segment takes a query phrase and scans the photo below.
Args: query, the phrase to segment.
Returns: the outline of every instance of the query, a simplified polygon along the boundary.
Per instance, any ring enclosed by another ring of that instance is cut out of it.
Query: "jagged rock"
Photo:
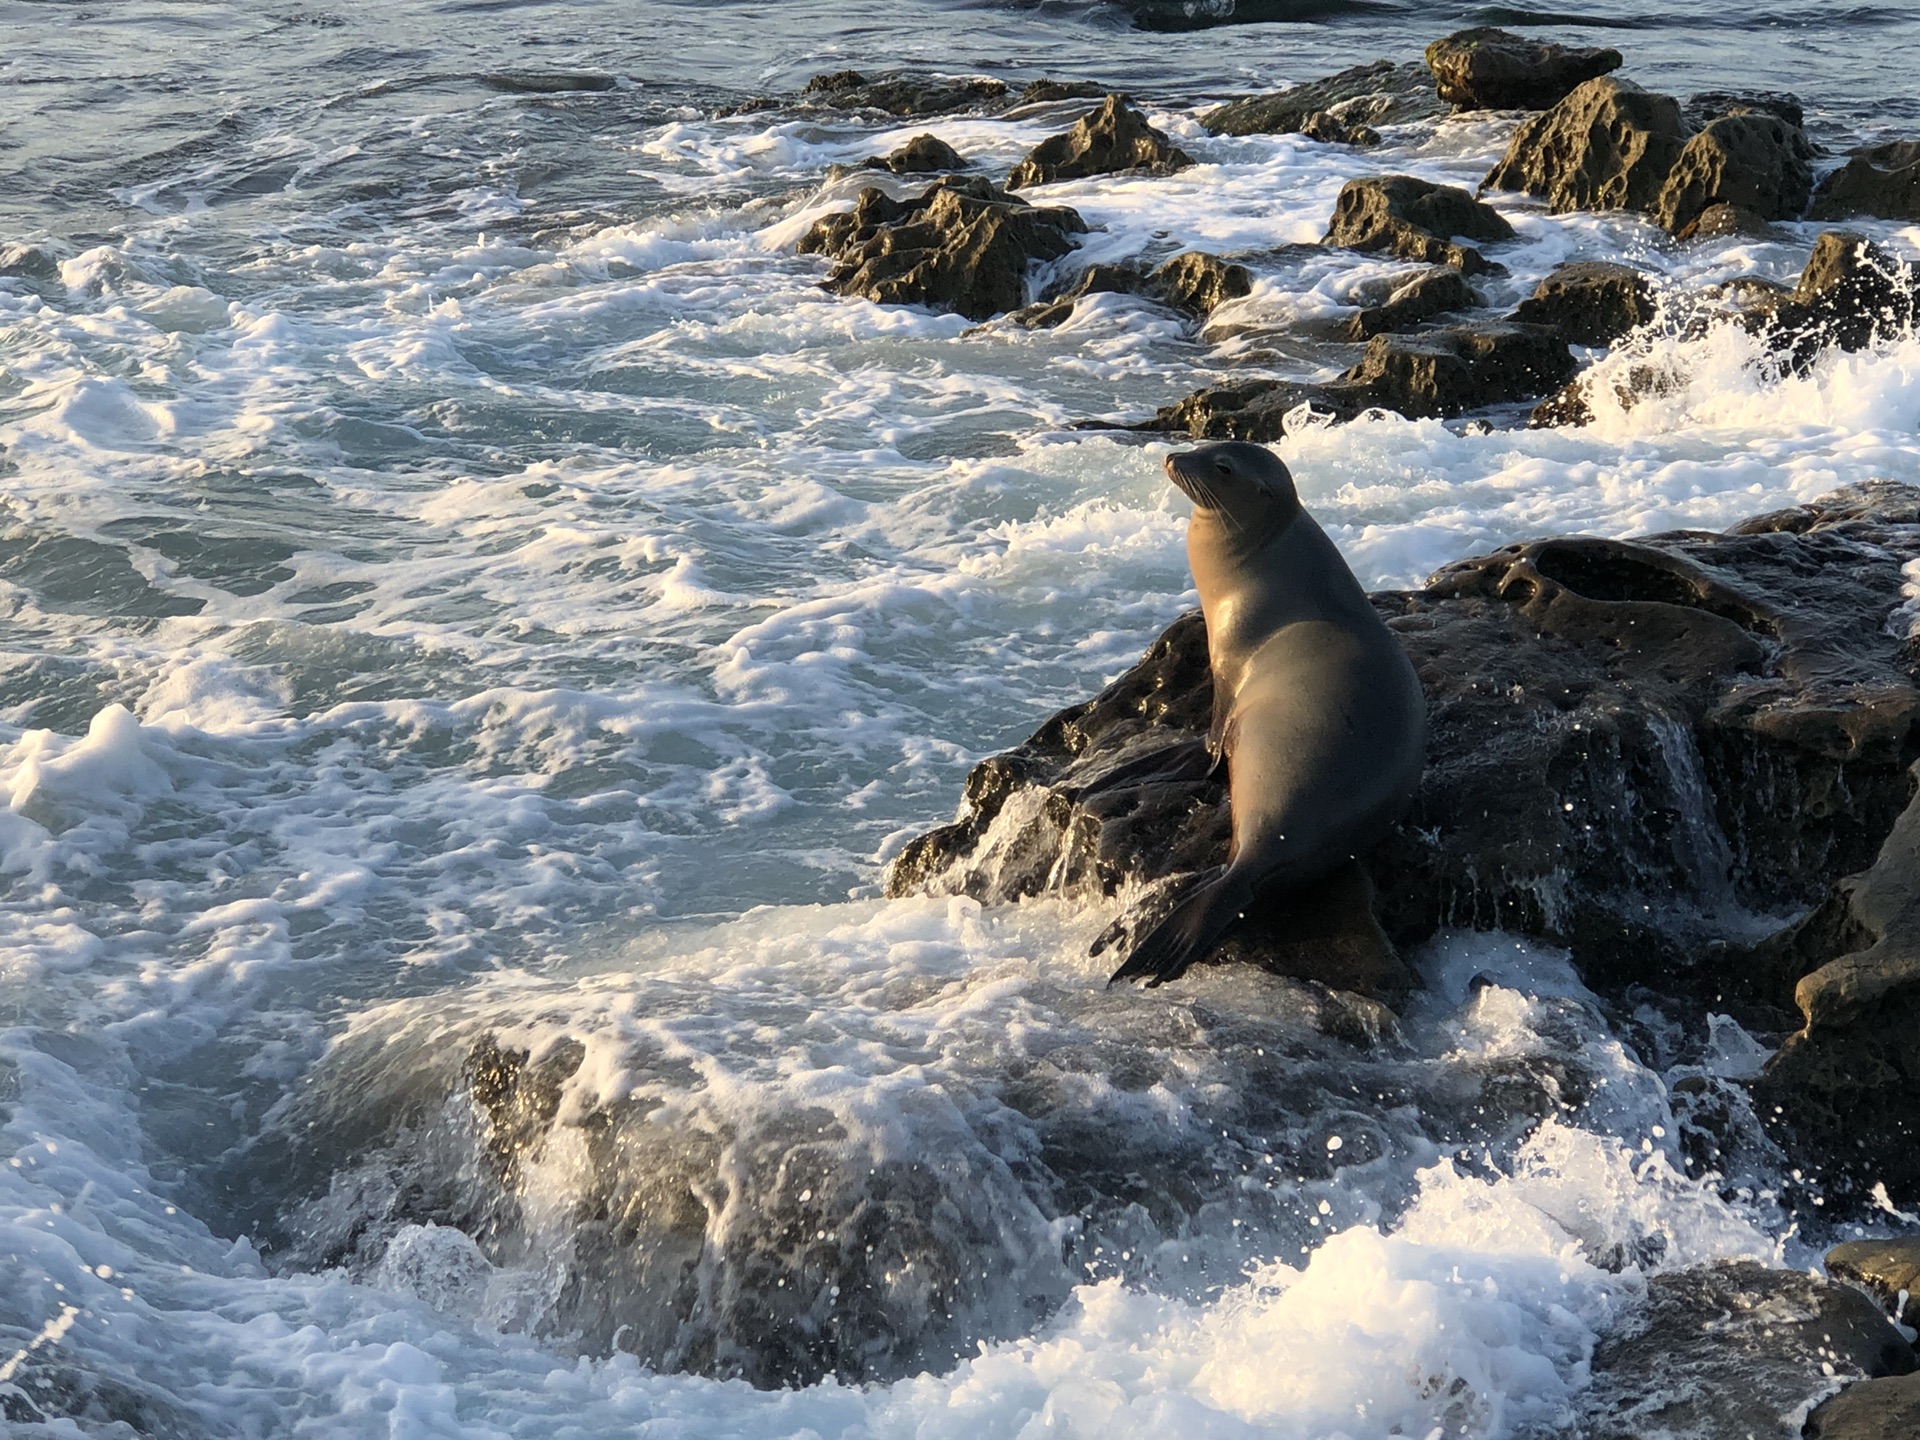
[[[1698,131],[1722,116],[1756,113],[1773,115],[1795,128],[1804,127],[1804,109],[1797,96],[1787,93],[1731,91],[1709,91],[1695,94],[1688,99],[1682,112],[1690,128]]]
[[[1251,294],[1252,274],[1245,266],[1225,261],[1214,255],[1196,251],[1184,253],[1171,259],[1153,272],[1149,280],[1150,292],[1173,307],[1201,316],[1209,314],[1222,303]]]
[[[1554,214],[1583,209],[1650,209],[1688,141],[1688,131],[1674,98],[1651,93],[1628,81],[1606,76],[1582,84],[1551,109],[1525,122],[1516,132],[1503,159],[1491,171],[1483,184],[1492,189],[1517,190],[1545,198]]]
[[[1141,428],[1189,435],[1196,439],[1239,439],[1271,444],[1287,433],[1287,417],[1306,404],[1316,413],[1340,421],[1349,421],[1371,406],[1360,392],[1334,384],[1317,384],[1269,379],[1251,379],[1208,386],[1161,410]]]
[[[1042,77],[1031,82],[1020,92],[1019,101],[1020,105],[1049,104],[1071,99],[1102,99],[1109,91],[1105,87],[1089,82],[1064,82]]]
[[[1824,1258],[1829,1275],[1861,1284],[1880,1299],[1889,1314],[1910,1328],[1920,1328],[1920,1236],[1848,1242],[1831,1249]]]
[[[1411,278],[1401,278],[1381,303],[1364,308],[1347,320],[1339,332],[1340,338],[1352,341],[1364,341],[1377,334],[1406,330],[1438,314],[1472,307],[1479,303],[1459,270],[1443,266],[1415,273]]]
[[[1201,117],[1201,124],[1213,134],[1236,135],[1302,133],[1321,114],[1346,127],[1404,123],[1437,117],[1446,109],[1437,96],[1432,75],[1418,64],[1398,64],[1383,60],[1275,93],[1238,99],[1214,108]]]
[[[1363,395],[1367,403],[1413,417],[1451,416],[1492,405],[1538,397],[1567,383],[1578,367],[1563,338],[1552,329],[1509,322],[1478,322],[1407,334],[1378,334],[1371,339],[1360,363],[1334,383]]]
[[[1424,61],[1435,77],[1439,96],[1459,110],[1492,109],[1544,109],[1559,101],[1582,83],[1618,69],[1624,58],[1614,49],[1565,46],[1522,38],[1497,28],[1482,27],[1459,31],[1427,46]]]
[[[1649,210],[1654,219],[1670,231],[1679,232],[1712,206],[1727,204],[1769,220],[1794,219],[1806,208],[1811,190],[1811,147],[1803,131],[1770,114],[1746,113],[1719,117],[1688,140]]]
[[[1849,1386],[1811,1411],[1802,1433],[1805,1440],[1900,1440],[1920,1434],[1920,1374],[1863,1381]]]
[[[807,82],[801,93],[803,101],[839,109],[870,109],[898,116],[930,116],[994,108],[1005,102],[1009,90],[1004,82],[983,78],[955,79],[905,75],[870,79],[854,70],[817,75]]]
[[[1136,171],[1166,175],[1193,163],[1122,94],[1110,94],[1098,110],[1083,118],[1068,132],[1045,139],[1014,169],[1007,183],[1008,190],[1100,174]]]
[[[1598,1342],[1591,1361],[1592,1385],[1578,1398],[1579,1434],[1605,1440],[1642,1436],[1741,1437],[1745,1440],[1800,1440],[1800,1417],[1808,1403],[1828,1394],[1836,1380],[1906,1374],[1914,1368],[1913,1350],[1859,1292],[1800,1273],[1739,1262],[1698,1267],[1654,1276],[1648,1283],[1645,1301]]]
[[[1573,343],[1588,346],[1610,345],[1621,336],[1652,321],[1658,307],[1654,292],[1644,273],[1617,262],[1575,262],[1556,267],[1512,313],[1513,321],[1551,327]]]
[[[1827,347],[1855,352],[1883,339],[1896,338],[1911,331],[1920,317],[1920,272],[1856,232],[1837,230],[1820,235],[1794,291],[1751,306],[1747,314],[1769,344],[1787,354],[1793,367],[1804,370]]]
[[[1319,111],[1309,116],[1297,133],[1324,143],[1339,143],[1362,147],[1377,146],[1382,140],[1380,133],[1370,125],[1349,123],[1326,111]]]
[[[1912,796],[1908,768],[1920,754],[1920,703],[1904,638],[1887,633],[1886,617],[1904,598],[1902,566],[1920,556],[1920,488],[1888,484],[1839,493],[1716,536],[1689,532],[1634,541],[1559,539],[1516,545],[1443,569],[1420,591],[1379,593],[1373,601],[1409,649],[1428,694],[1428,767],[1406,823],[1362,861],[1377,888],[1377,915],[1395,946],[1417,943],[1442,925],[1511,929],[1567,948],[1591,985],[1616,990],[1641,982],[1783,1023],[1797,972],[1727,962],[1721,915],[1741,909],[1772,913],[1817,902],[1830,883],[1867,865]],[[992,902],[1039,894],[1104,892],[1200,869],[1223,859],[1230,838],[1224,790],[1206,777],[1203,740],[1212,705],[1202,620],[1187,615],[1098,697],[1058,713],[1020,747],[982,762],[968,777],[958,819],[909,843],[889,872],[889,892],[965,893]],[[1248,938],[1285,929],[1287,902],[1270,898],[1250,914]]]
[[[950,145],[931,134],[922,134],[909,140],[884,157],[868,158],[858,169],[883,169],[898,175],[950,172],[966,168],[967,162]]]
[[[1025,303],[1026,270],[1032,261],[1060,258],[1075,246],[1074,236],[1087,228],[1076,212],[1064,207],[1036,207],[976,179],[940,181],[919,198],[896,201],[877,188],[863,189],[853,210],[821,219],[798,245],[802,253],[825,253],[840,263],[824,285],[839,294],[862,296],[880,303],[930,305],[982,320]]]
[[[1709,206],[1675,232],[1677,239],[1725,238],[1738,235],[1759,236],[1769,232],[1772,223],[1765,217],[1745,208],[1727,203],[1716,203]]]
[[[1364,251],[1383,251],[1405,258],[1452,266],[1468,274],[1486,273],[1494,268],[1477,250],[1458,243],[1456,237],[1485,241],[1511,240],[1515,232],[1504,217],[1463,190],[1402,174],[1351,180],[1342,188],[1323,244]]]
[[[1867,215],[1900,220],[1920,220],[1920,141],[1894,141],[1851,151],[1847,163],[1823,179],[1814,194],[1810,218],[1825,220]]]

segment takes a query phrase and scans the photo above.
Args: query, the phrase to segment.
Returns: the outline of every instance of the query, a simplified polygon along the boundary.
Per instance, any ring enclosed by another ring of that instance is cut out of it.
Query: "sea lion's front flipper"
[[[1123,979],[1144,978],[1149,988],[1177,979],[1190,965],[1208,955],[1228,928],[1241,918],[1254,893],[1244,876],[1228,868],[1213,881],[1203,884],[1182,899],[1134,948],[1122,965],[1110,976],[1109,985]]]

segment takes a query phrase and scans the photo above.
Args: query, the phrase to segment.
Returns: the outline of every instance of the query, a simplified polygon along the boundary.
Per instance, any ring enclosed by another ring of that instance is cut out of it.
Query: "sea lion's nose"
[[[1176,480],[1175,463],[1177,457],[1175,453],[1170,453],[1164,458],[1163,465],[1164,470],[1169,480]]]

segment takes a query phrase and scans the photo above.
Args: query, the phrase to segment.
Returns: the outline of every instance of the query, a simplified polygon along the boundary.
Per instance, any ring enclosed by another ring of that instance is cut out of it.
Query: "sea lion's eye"
[[[1231,475],[1232,471],[1230,465],[1223,461],[1217,461],[1215,465],[1216,470],[1222,475]]]

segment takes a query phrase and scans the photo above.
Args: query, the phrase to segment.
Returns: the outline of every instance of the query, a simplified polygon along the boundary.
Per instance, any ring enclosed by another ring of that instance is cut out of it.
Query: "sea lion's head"
[[[1164,462],[1169,479],[1202,510],[1216,512],[1230,529],[1238,531],[1269,531],[1277,523],[1283,525],[1299,513],[1300,504],[1291,474],[1283,462],[1266,447],[1246,442],[1232,441],[1203,445],[1192,450],[1170,454]]]

